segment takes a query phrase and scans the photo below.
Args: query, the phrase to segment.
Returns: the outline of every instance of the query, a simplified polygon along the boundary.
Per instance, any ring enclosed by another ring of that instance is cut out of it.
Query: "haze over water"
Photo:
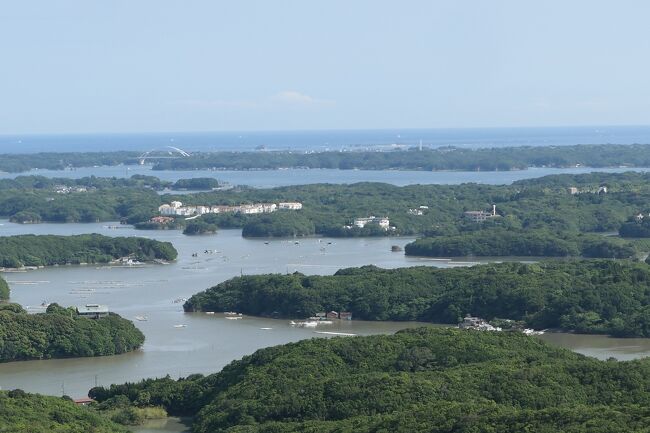
[[[316,151],[350,149],[362,149],[366,147],[400,145],[417,146],[421,140],[423,145],[432,147],[451,146],[473,148],[519,146],[536,146],[590,144],[619,144],[650,143],[650,126],[577,126],[573,127],[498,128],[400,129],[301,131],[218,132],[111,134],[0,135],[0,153],[61,152],[86,152],[124,150],[143,151],[173,146],[189,151],[249,151],[263,145],[267,150],[287,150]]]

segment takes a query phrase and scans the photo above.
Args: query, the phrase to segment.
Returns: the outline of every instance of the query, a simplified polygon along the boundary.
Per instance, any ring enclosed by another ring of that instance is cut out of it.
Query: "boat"
[[[290,324],[292,326],[302,327],[313,328],[317,326],[319,322],[317,321],[311,320],[307,320],[309,321],[305,321],[299,322],[291,321]]]
[[[271,330],[274,328],[267,327],[264,327],[260,328],[260,330]]]
[[[205,314],[210,315],[214,315],[215,313],[216,312],[208,311],[206,312],[205,313]]]
[[[148,317],[146,316],[135,316],[135,319],[139,321],[148,321]]]
[[[226,316],[225,319],[234,320],[242,319],[242,317],[240,316]]]
[[[187,298],[183,298],[181,297],[179,298],[175,298],[177,299],[173,300],[173,303],[183,303],[187,301]]]
[[[175,327],[173,328],[184,328],[188,326],[185,324],[178,324],[173,326]]]
[[[224,315],[229,316],[241,316],[242,314],[243,313],[239,313],[230,311],[228,312],[224,312]]]

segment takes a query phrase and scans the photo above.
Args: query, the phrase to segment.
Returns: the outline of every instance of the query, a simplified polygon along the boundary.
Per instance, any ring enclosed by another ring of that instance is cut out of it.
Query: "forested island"
[[[528,327],[538,329],[548,328],[571,332],[608,334],[627,337],[650,337],[650,265],[628,261],[600,260],[570,260],[566,261],[546,261],[534,264],[512,263],[490,264],[459,268],[412,267],[387,270],[371,266],[338,270],[333,276],[308,276],[298,273],[286,275],[274,274],[235,277],[191,297],[184,305],[185,311],[236,311],[251,315],[296,318],[310,317],[321,311],[347,311],[360,320],[422,321],[437,323],[458,324],[467,313],[487,319],[508,319],[522,322]]]
[[[650,250],[650,245],[646,242],[629,242],[616,237],[568,232],[556,232],[545,229],[510,229],[497,227],[468,231],[453,235],[443,235],[419,239],[405,246],[405,255],[438,257],[505,256],[552,257],[618,258],[630,258],[641,252]]]
[[[17,304],[0,304],[0,362],[40,359],[101,356],[121,354],[138,349],[144,343],[144,335],[129,321],[112,312],[106,317],[94,319],[79,316],[74,307],[66,308],[53,304],[48,306],[46,313],[36,314],[29,314]]]
[[[488,432],[511,433],[530,432],[619,433],[644,431],[650,422],[649,361],[601,361],[548,345],[540,340],[517,333],[499,333],[416,327],[393,335],[307,340],[260,350],[228,365],[221,372],[207,376],[195,375],[176,381],[166,378],[92,389],[90,395],[102,402],[128,399],[135,407],[143,395],[148,403],[163,405],[171,414],[195,416],[191,431],[198,433],[255,433],[400,432],[409,433]]]
[[[412,147],[405,150],[383,151],[354,150],[313,152],[295,151],[195,152],[189,156],[167,159],[151,159],[154,163],[153,170],[191,170],[195,169],[234,170],[263,170],[288,168],[387,170],[465,170],[500,171],[525,169],[529,167],[570,167],[575,166],[598,167],[650,167],[650,144],[619,145],[615,144],[595,144],[589,145],[546,146],[521,146],[471,149],[448,146],[436,148],[422,148]],[[10,154],[0,155],[0,171],[17,173],[35,169],[61,170],[70,168],[140,164],[140,152],[115,151],[109,152]]]
[[[105,263],[122,258],[129,258],[139,261],[147,261],[160,260],[167,261],[176,259],[178,253],[171,243],[137,237],[110,237],[96,234],[62,236],[54,235],[23,235],[0,237],[0,268],[15,268],[60,265],[75,264]]]

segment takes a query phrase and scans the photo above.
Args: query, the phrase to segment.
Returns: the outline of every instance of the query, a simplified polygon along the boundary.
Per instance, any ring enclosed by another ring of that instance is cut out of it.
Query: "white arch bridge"
[[[138,157],[140,165],[145,164],[146,160],[157,159],[173,159],[177,158],[190,157],[191,154],[177,147],[171,146],[166,146],[163,148],[159,148],[150,150],[144,153]]]

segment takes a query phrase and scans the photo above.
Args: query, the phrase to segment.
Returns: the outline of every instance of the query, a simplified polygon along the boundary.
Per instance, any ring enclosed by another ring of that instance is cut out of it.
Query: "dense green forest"
[[[144,335],[129,321],[112,312],[106,317],[95,319],[79,317],[74,307],[64,308],[52,303],[44,314],[27,314],[18,304],[0,304],[0,362],[17,361],[21,360],[114,355],[132,351],[140,347],[144,341]]]
[[[28,394],[19,389],[10,391],[0,391],[0,431],[4,433],[129,433],[127,429],[109,421],[103,416],[90,408],[77,406],[69,397],[52,397],[35,394]]]
[[[5,279],[0,276],[0,301],[3,301],[9,299],[10,294],[10,290],[8,285]]]
[[[250,224],[257,235],[270,234],[276,230],[290,237],[294,229],[280,229],[286,223],[286,219],[304,217],[313,223],[315,234],[331,236],[386,235],[410,235],[427,234],[431,236],[460,234],[481,227],[499,226],[510,230],[521,229],[545,229],[573,234],[589,232],[602,232],[615,231],[632,216],[640,212],[649,212],[650,194],[650,175],[637,173],[573,176],[552,176],[504,186],[471,184],[453,185],[413,185],[401,187],[386,184],[364,183],[345,185],[315,184],[266,189],[236,188],[226,191],[185,195],[163,195],[163,201],[178,200],[190,205],[236,204],[258,202],[296,201],[303,203],[303,209],[297,212],[288,212],[274,224],[260,224],[264,216],[252,215],[234,217],[229,215],[210,216],[219,227],[245,227]],[[376,227],[365,229],[344,229],[357,218],[371,215],[388,217],[395,231],[380,230]],[[501,218],[496,218],[480,224],[473,223],[464,217],[464,212],[471,210],[489,210],[494,203]],[[570,194],[567,187],[558,182],[575,185],[581,193]],[[607,186],[608,193],[596,194],[600,186]]]
[[[192,431],[196,433],[322,433],[326,432],[465,433],[488,432],[510,433],[531,432],[610,433],[647,432],[650,424],[650,363],[647,359],[627,362],[601,361],[548,345],[539,339],[516,333],[498,333],[428,328],[403,330],[394,335],[307,340],[260,350],[228,365],[221,372],[204,377],[197,375],[176,381],[166,378],[92,389],[90,395],[102,401],[127,398],[134,403],[143,395],[154,404],[161,404],[172,414],[195,415]]]
[[[640,249],[647,251],[648,247],[647,243],[634,243],[622,240],[618,238],[599,235],[564,233],[541,229],[509,229],[497,227],[491,229],[467,231],[460,234],[419,239],[406,245],[405,250],[406,255],[441,257],[484,256],[522,256],[555,257],[580,256],[590,258],[630,258],[635,256]]]
[[[141,261],[151,261],[156,259],[167,260],[175,260],[177,252],[171,243],[137,237],[109,237],[97,234],[85,234],[68,236],[48,235],[23,235],[0,237],[0,267],[15,268],[26,266],[44,266],[89,263],[103,263],[124,257],[129,257]]]
[[[146,221],[157,213],[157,208],[163,203],[156,191],[169,190],[208,190],[217,186],[219,182],[212,178],[180,179],[174,183],[162,180],[152,176],[135,175],[128,178],[104,178],[92,176],[78,179],[56,178],[49,178],[41,176],[20,176],[14,179],[0,179],[0,217],[6,217],[15,222],[26,223],[51,222],[93,222],[122,220],[129,223],[136,223]]]
[[[529,167],[567,167],[579,165],[591,167],[650,167],[650,145],[607,145],[536,146],[473,149],[448,147],[432,149],[380,152],[382,151],[312,152],[279,151],[269,152],[231,152],[195,153],[191,157],[160,160],[155,161],[154,170],[223,169],[243,170],[256,169],[275,169],[289,167],[338,169],[397,170],[479,170],[486,171],[522,169]]]
[[[204,219],[197,219],[186,223],[183,234],[190,235],[195,235],[216,233],[218,226],[214,224],[206,222]]]
[[[561,175],[517,182],[510,185],[413,185],[401,187],[376,183],[361,183],[349,185],[314,184],[265,189],[237,187],[231,189],[187,194],[158,194],[149,186],[156,183],[151,179],[131,179],[133,186],[115,186],[108,180],[110,186],[59,195],[47,189],[32,188],[35,179],[29,179],[24,188],[0,189],[0,215],[19,222],[82,222],[123,220],[144,229],[165,228],[184,228],[186,223],[183,217],[164,225],[149,222],[150,218],[158,214],[158,206],[176,199],[188,205],[233,205],[262,202],[298,201],[304,204],[301,211],[279,211],[271,215],[210,214],[198,218],[189,232],[200,232],[210,224],[222,228],[242,228],[245,236],[290,236],[317,235],[341,237],[403,235],[425,235],[429,237],[468,235],[476,239],[486,234],[468,233],[482,229],[500,228],[504,230],[532,232],[528,237],[533,242],[535,230],[547,230],[559,239],[572,239],[570,251],[583,251],[582,241],[578,242],[578,233],[616,232],[636,215],[650,213],[650,173],[593,174],[582,175]],[[369,225],[362,229],[344,227],[353,225],[354,218],[372,216],[389,217],[393,230],[384,230],[376,225]],[[490,209],[494,204],[500,217],[476,224],[464,216],[465,211]],[[604,245],[624,245],[617,241],[599,240]],[[95,184],[105,183],[101,178],[87,178]],[[597,193],[601,187],[607,188],[607,192]],[[570,187],[576,188],[575,195],[568,191]]]
[[[635,144],[628,145],[603,144],[598,145],[542,146],[525,146],[471,149],[450,147],[418,150],[414,148],[403,151],[349,151],[307,152],[285,151],[261,152],[198,152],[188,157],[172,159],[155,160],[154,170],[223,169],[245,170],[252,169],[273,169],[291,167],[342,169],[367,169],[377,170],[392,169],[415,170],[481,170],[485,171],[523,169],[530,167],[566,167],[579,165],[591,167],[650,167],[650,145]],[[41,169],[60,170],[68,168],[126,164],[137,164],[139,152],[116,151],[112,152],[47,153],[23,154],[0,154],[0,171],[21,172],[36,168]]]
[[[308,276],[298,273],[288,275],[272,274],[235,277],[191,297],[184,306],[185,311],[236,311],[256,316],[309,317],[320,311],[350,311],[355,319],[369,320],[416,321],[457,324],[467,313],[487,319],[508,319],[525,322],[526,326],[538,329],[551,328],[582,333],[601,333],[619,336],[637,336],[650,337],[650,267],[643,263],[607,260],[568,260],[564,261],[546,261],[533,264],[511,263],[490,264],[459,268],[412,267],[388,270],[370,266],[340,270],[331,276]]]
[[[281,211],[250,219],[243,227],[242,234],[245,237],[291,237],[306,236],[315,234],[315,225],[310,219],[300,212]]]
[[[117,151],[111,152],[47,152],[23,154],[4,154],[0,155],[0,171],[16,173],[36,169],[60,170],[71,168],[101,166],[112,166],[126,163],[137,164],[137,158],[141,152]]]
[[[619,231],[620,236],[626,238],[650,238],[650,216],[645,216],[642,221],[629,221],[622,224]]]

